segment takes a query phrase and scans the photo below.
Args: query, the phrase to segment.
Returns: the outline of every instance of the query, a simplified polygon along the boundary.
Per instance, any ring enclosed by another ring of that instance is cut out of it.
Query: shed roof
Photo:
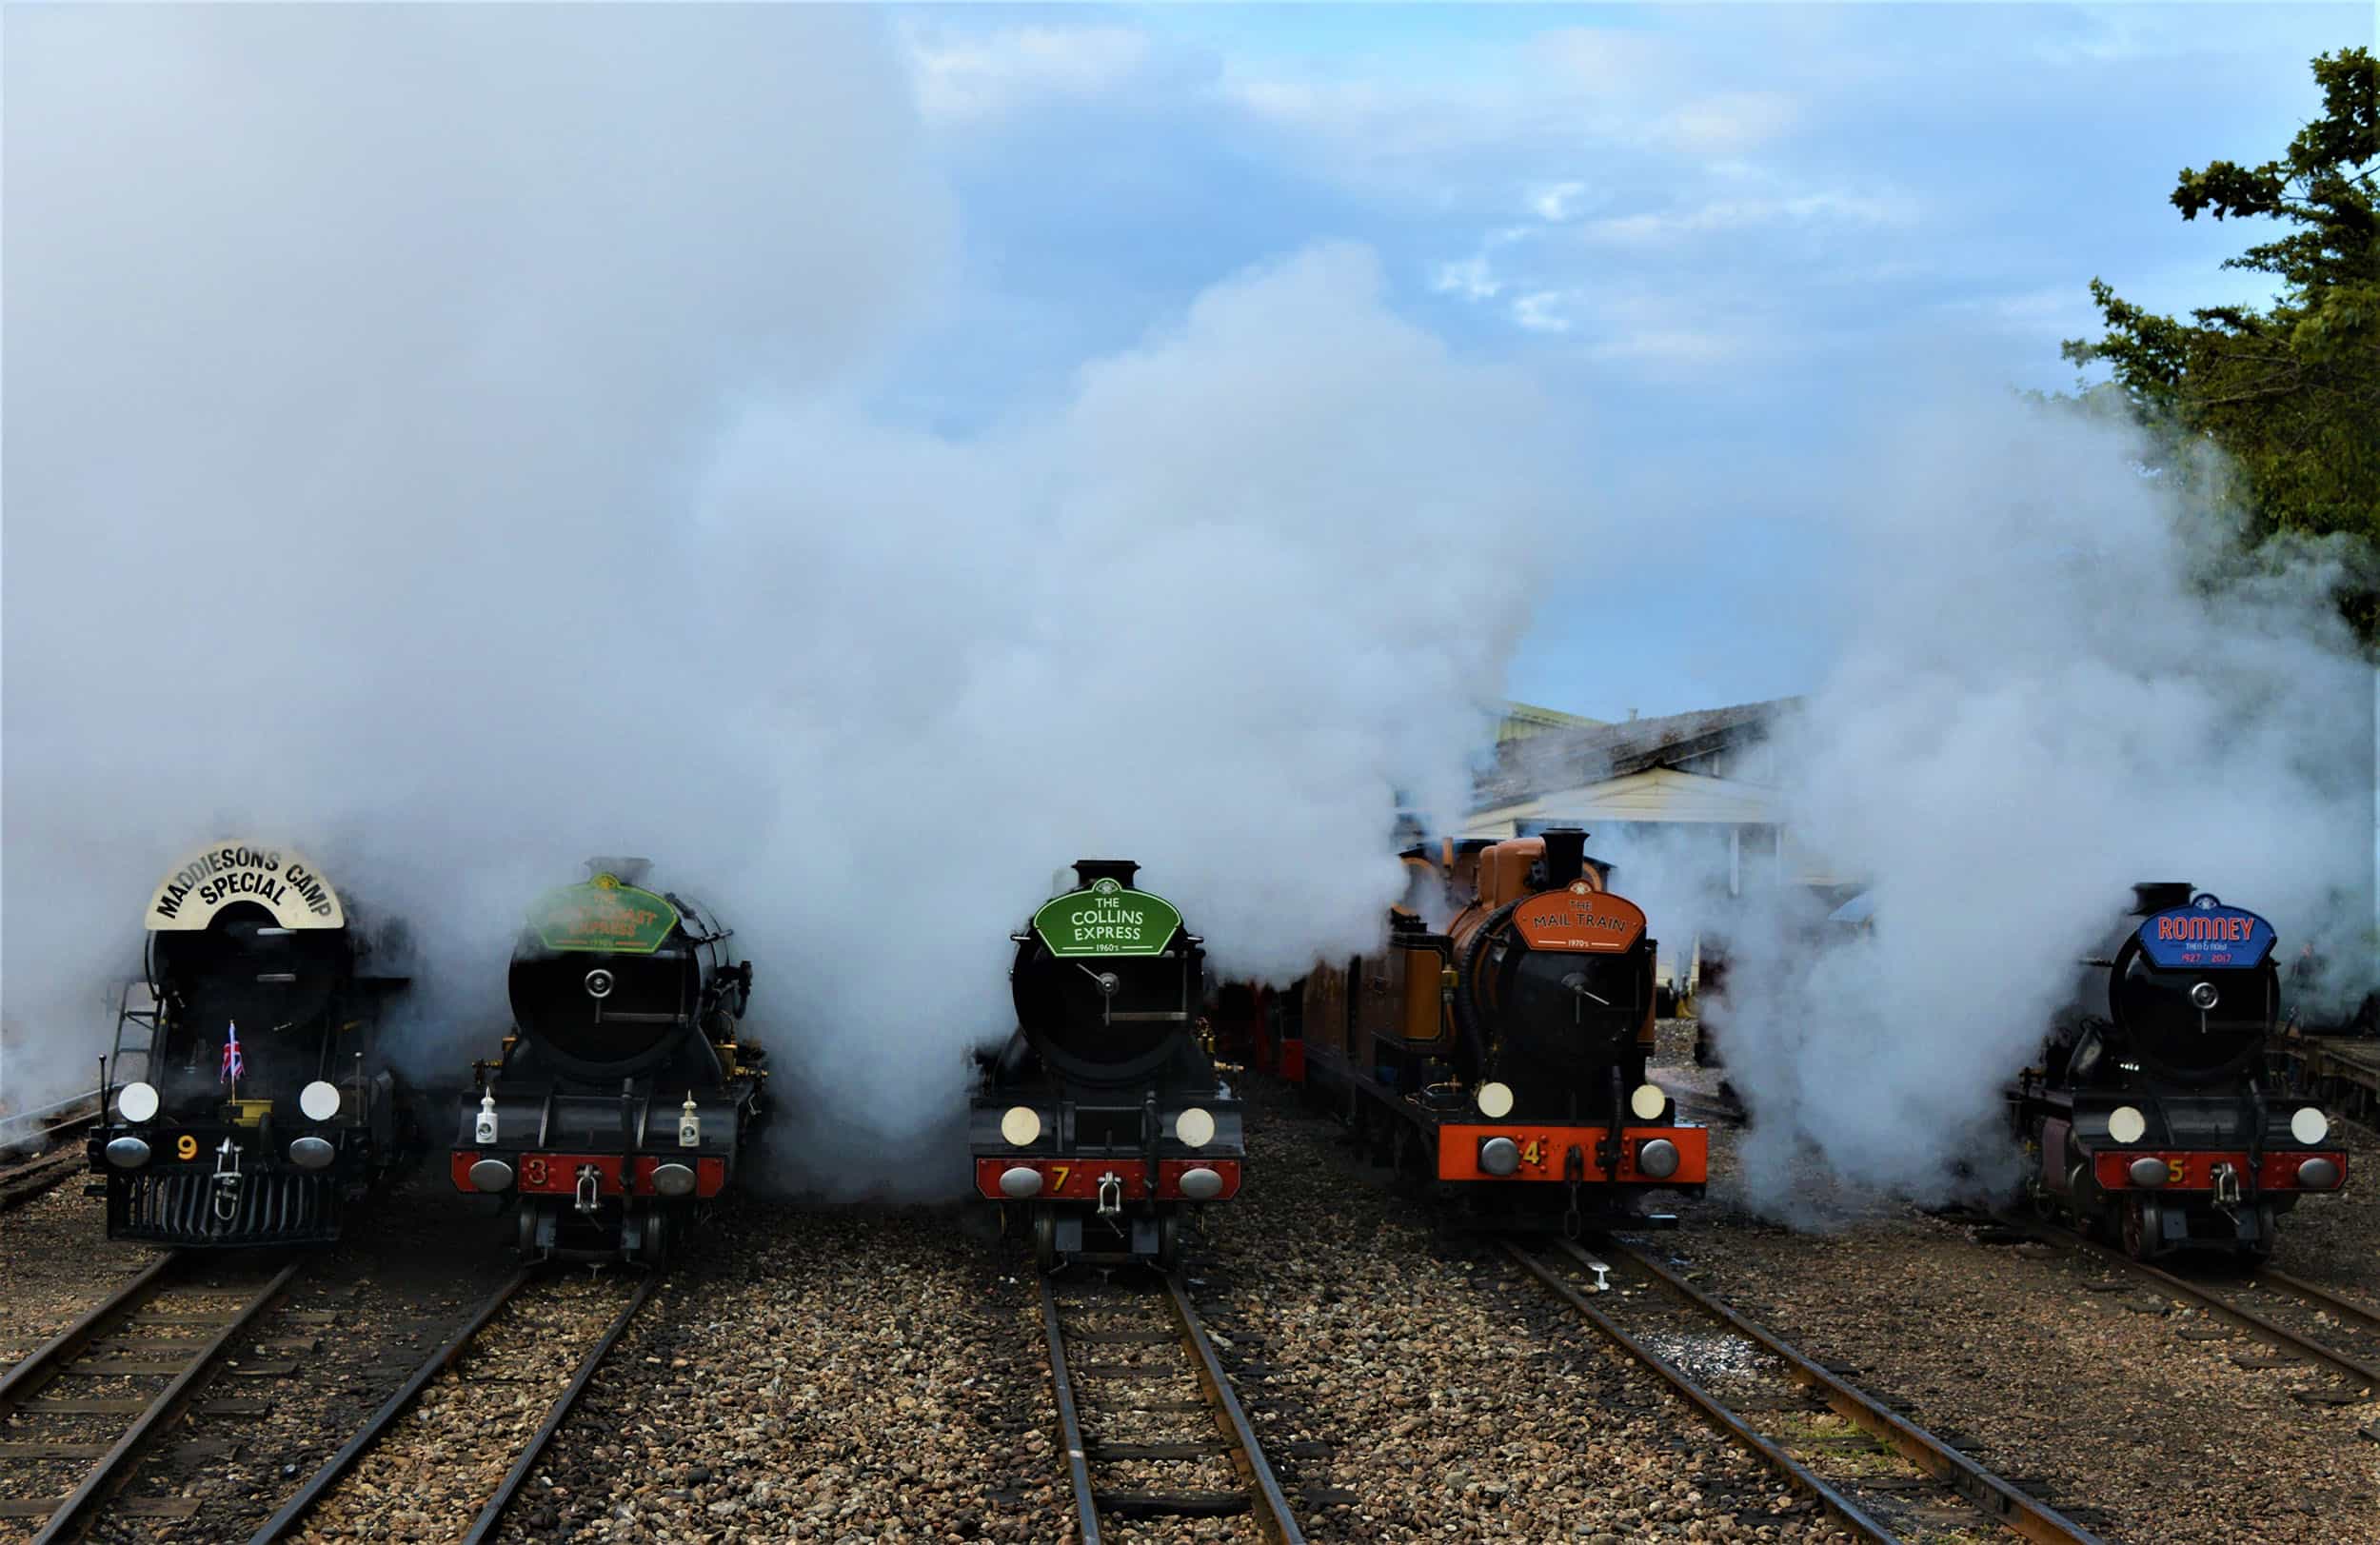
[[[1801,697],[1789,697],[1678,714],[1541,732],[1519,741],[1507,740],[1498,746],[1496,764],[1477,781],[1475,806],[1482,809],[1508,804],[1549,791],[1597,783],[1690,761],[1762,739],[1775,720],[1803,703]]]

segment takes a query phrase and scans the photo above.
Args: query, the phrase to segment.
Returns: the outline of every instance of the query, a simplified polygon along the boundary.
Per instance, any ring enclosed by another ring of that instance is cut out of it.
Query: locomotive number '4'
[[[1520,1155],[1522,1162],[1532,1167],[1541,1166],[1543,1159],[1541,1139],[1531,1139],[1523,1148]]]
[[[546,1159],[542,1157],[532,1157],[523,1161],[522,1178],[529,1185],[544,1185],[548,1180],[548,1167]]]

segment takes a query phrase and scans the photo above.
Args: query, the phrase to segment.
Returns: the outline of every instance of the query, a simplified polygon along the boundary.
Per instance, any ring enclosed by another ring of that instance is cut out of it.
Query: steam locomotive
[[[1653,1190],[1699,1193],[1707,1178],[1707,1131],[1678,1120],[1674,1101],[1645,1073],[1654,1042],[1656,946],[1641,909],[1610,889],[1610,869],[1584,855],[1585,831],[1559,828],[1510,841],[1460,840],[1406,848],[1407,898],[1391,911],[1385,950],[1307,977],[1300,1019],[1304,1082],[1373,1143],[1375,1157],[1460,1199],[1482,1220],[1539,1227],[1558,1219],[1563,1228],[1667,1225],[1675,1218],[1640,1210]],[[1453,913],[1440,932],[1425,920]]]
[[[2276,1028],[2279,999],[2272,927],[2265,919],[2181,882],[2134,884],[2134,901],[2099,954],[2087,958],[2073,1001],[2054,1020],[2038,1065],[2022,1071],[2009,1093],[2012,1122],[2038,1160],[2030,1184],[2039,1201],[2116,1238],[2138,1259],[2184,1249],[2220,1249],[2260,1259],[2273,1249],[2278,1218],[2305,1194],[2335,1191],[2347,1181],[2347,1155],[2330,1138],[2330,1121],[2316,1106],[2278,1099],[2266,1082],[2266,1043]]]
[[[729,931],[696,903],[677,894],[641,888],[648,860],[599,858],[588,862],[589,880],[550,892],[532,904],[512,954],[507,985],[515,1027],[495,1062],[474,1062],[474,1090],[465,1098],[451,1158],[452,1181],[461,1192],[506,1198],[518,1207],[518,1246],[524,1258],[662,1259],[703,1207],[731,1186],[746,1143],[765,1116],[764,1050],[737,1037],[753,980],[752,964],[729,958]]]
[[[377,1044],[381,1005],[408,980],[367,972],[371,946],[327,877],[295,850],[233,840],[209,845],[174,865],[148,906],[144,979],[124,988],[111,1049],[102,1069],[104,1120],[89,1138],[89,1162],[105,1179],[108,1236],[192,1248],[270,1245],[337,1239],[347,1208],[420,1143],[412,1110]],[[401,930],[383,929],[383,946],[402,947]]]
[[[1137,862],[1085,859],[1074,864],[1077,884],[1047,901],[1012,939],[1017,947],[1009,980],[1019,1026],[997,1055],[987,1058],[970,1110],[970,1143],[977,1192],[1029,1226],[1038,1266],[1046,1272],[1067,1262],[1149,1262],[1168,1270],[1180,1260],[1184,1212],[1238,1194],[1244,1154],[1240,1104],[1196,1035],[1196,1012],[1204,988],[1202,943],[1165,899],[1133,888]]]

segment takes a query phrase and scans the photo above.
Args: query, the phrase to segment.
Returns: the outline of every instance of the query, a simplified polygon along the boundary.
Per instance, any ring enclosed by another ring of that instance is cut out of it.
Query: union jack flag
[[[224,1047],[220,1081],[235,1083],[237,1080],[244,1076],[245,1068],[234,1021],[229,1024],[228,1038]]]

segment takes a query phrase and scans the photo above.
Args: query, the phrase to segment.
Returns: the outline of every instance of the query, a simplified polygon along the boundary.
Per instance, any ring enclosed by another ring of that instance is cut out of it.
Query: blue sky
[[[1664,712],[1809,689],[1829,658],[1822,514],[1830,473],[1914,381],[2056,387],[2073,383],[2057,342],[2092,330],[2086,284],[2102,275],[2129,298],[2168,309],[2259,295],[2258,278],[2219,268],[2248,239],[2237,228],[2181,221],[2166,200],[2181,166],[2271,155],[2311,112],[2311,56],[2374,40],[2373,6],[2078,7],[918,8],[895,14],[938,159],[959,201],[959,282],[895,373],[890,400],[915,421],[962,432],[1063,393],[1081,361],[1138,342],[1218,279],[1322,241],[1358,241],[1381,254],[1396,307],[1463,352],[1523,365],[1570,408],[1602,475],[1581,510],[1629,517],[1630,539],[1534,555],[1594,604],[1547,608],[1515,664],[1514,696],[1598,716]]]

